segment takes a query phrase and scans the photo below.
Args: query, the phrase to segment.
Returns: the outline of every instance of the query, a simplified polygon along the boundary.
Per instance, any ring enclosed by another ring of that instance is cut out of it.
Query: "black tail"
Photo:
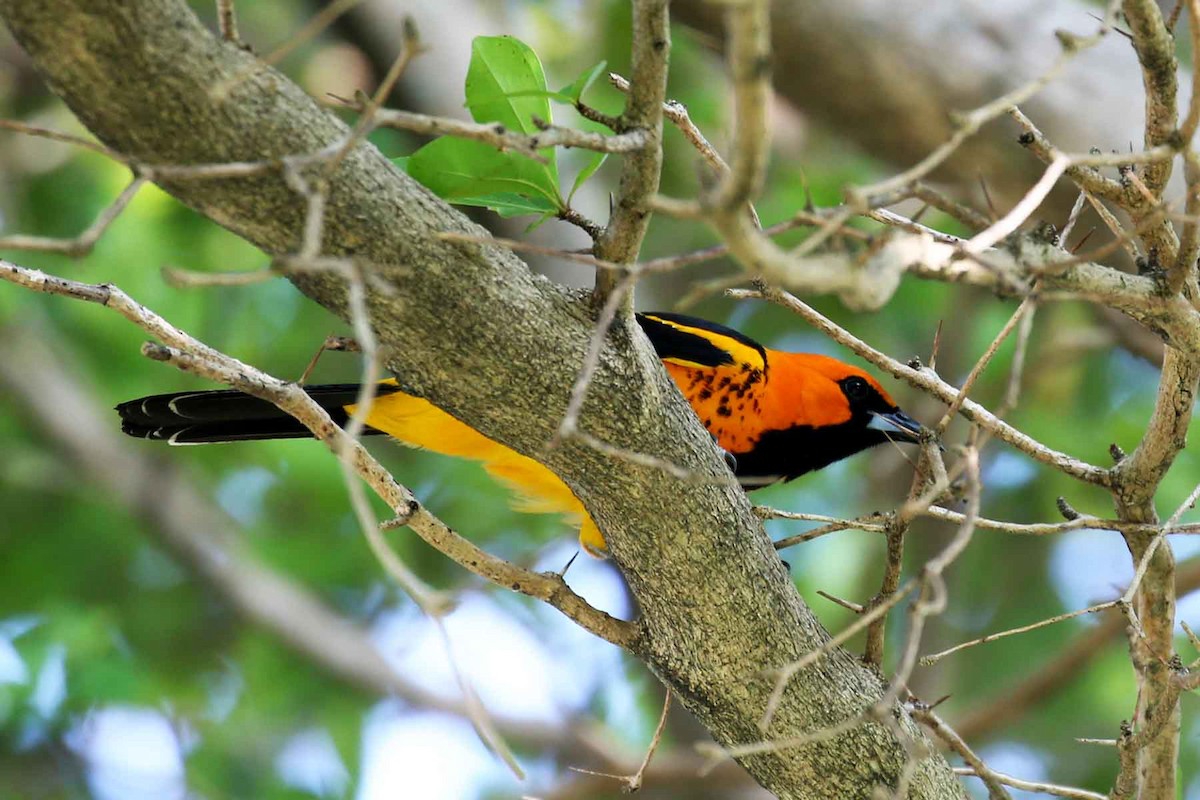
[[[215,390],[154,395],[122,403],[115,407],[121,418],[123,432],[131,436],[182,445],[237,441],[311,437],[308,429],[270,403],[235,390]],[[350,419],[344,407],[357,401],[360,389],[359,384],[330,384],[306,387],[307,393],[325,409],[339,425],[346,425]],[[397,386],[379,385],[378,394],[383,395],[398,391]],[[373,428],[366,427],[364,434],[383,433]]]

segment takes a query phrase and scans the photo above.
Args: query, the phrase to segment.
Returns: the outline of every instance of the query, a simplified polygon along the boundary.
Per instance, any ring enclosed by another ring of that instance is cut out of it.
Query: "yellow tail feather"
[[[395,392],[376,398],[366,421],[368,425],[389,435],[404,444],[447,455],[479,461],[488,473],[515,491],[518,495],[513,504],[518,510],[536,513],[559,513],[580,526],[580,543],[589,554],[603,558],[607,551],[605,540],[572,490],[547,467],[492,440],[423,399],[401,392]],[[347,412],[353,414],[355,406],[346,406]]]

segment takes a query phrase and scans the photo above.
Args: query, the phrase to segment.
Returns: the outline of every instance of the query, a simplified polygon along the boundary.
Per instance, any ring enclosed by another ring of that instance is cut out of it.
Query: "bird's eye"
[[[843,382],[843,388],[846,395],[850,400],[862,400],[866,398],[870,392],[870,388],[866,381],[859,377],[855,376],[847,379]]]

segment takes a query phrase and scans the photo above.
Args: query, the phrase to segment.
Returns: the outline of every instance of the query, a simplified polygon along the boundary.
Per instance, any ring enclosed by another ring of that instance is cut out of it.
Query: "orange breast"
[[[714,435],[722,448],[734,455],[751,451],[765,432],[802,426],[821,427],[843,423],[850,419],[851,412],[839,385],[820,372],[824,357],[767,350],[766,369],[746,362],[716,367],[703,367],[665,361],[666,368],[707,429]]]
[[[753,447],[764,430],[765,395],[762,370],[746,363],[717,367],[698,368],[664,361],[666,368],[697,415],[722,448],[731,453],[747,452]]]

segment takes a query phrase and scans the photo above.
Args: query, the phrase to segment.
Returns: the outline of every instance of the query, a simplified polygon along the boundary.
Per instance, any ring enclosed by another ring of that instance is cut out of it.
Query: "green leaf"
[[[565,104],[574,105],[574,99],[568,95],[558,92],[547,90],[530,90],[511,93],[508,97],[538,97],[545,98]]]
[[[541,197],[530,197],[514,193],[501,192],[487,195],[454,198],[451,202],[456,204],[486,207],[505,218],[533,214],[542,215],[536,224],[557,215],[558,209],[555,205]]]
[[[608,154],[599,152],[592,152],[587,162],[577,175],[574,181],[566,202],[569,205],[574,195],[583,184],[597,171],[607,158]]]
[[[408,172],[408,164],[410,160],[411,156],[401,156],[399,157],[395,157],[391,159],[392,163],[400,169]]]
[[[544,213],[537,219],[532,222],[525,228],[524,233],[529,234],[544,224],[548,220],[558,215],[555,213]]]
[[[556,178],[550,174],[544,165],[518,154],[501,152],[482,142],[444,137],[427,144],[411,156],[407,163],[408,174],[448,201],[461,204],[486,206],[504,214],[556,212],[566,206],[559,193]],[[524,198],[519,204],[510,196]],[[515,211],[518,206],[530,210]],[[494,202],[493,195],[503,198]]]
[[[560,90],[554,95],[567,97],[567,102],[574,104],[579,102],[584,92],[593,85],[606,68],[607,62],[601,61],[590,69],[581,74],[575,81]]]
[[[544,95],[548,91],[543,70],[536,55],[528,45],[512,37],[481,37],[473,41],[471,59],[465,83],[466,103],[474,119],[479,123],[497,122],[512,130],[527,134],[537,133],[539,129],[532,121],[535,116],[548,123],[552,120],[549,100]]]
[[[567,206],[561,195],[554,148],[538,151],[546,160],[545,164],[517,153],[501,152],[481,142],[443,137],[423,147],[404,162],[397,161],[409,174],[449,202],[487,207],[506,217],[524,214],[555,215]],[[541,64],[532,49],[513,37],[477,37],[472,44],[472,55],[465,86],[467,105],[477,123],[497,123],[512,131],[528,135],[540,131],[533,119],[551,122],[550,98]],[[580,91],[593,79],[586,74],[576,82]],[[585,180],[599,165],[589,163],[586,175],[576,181]]]

